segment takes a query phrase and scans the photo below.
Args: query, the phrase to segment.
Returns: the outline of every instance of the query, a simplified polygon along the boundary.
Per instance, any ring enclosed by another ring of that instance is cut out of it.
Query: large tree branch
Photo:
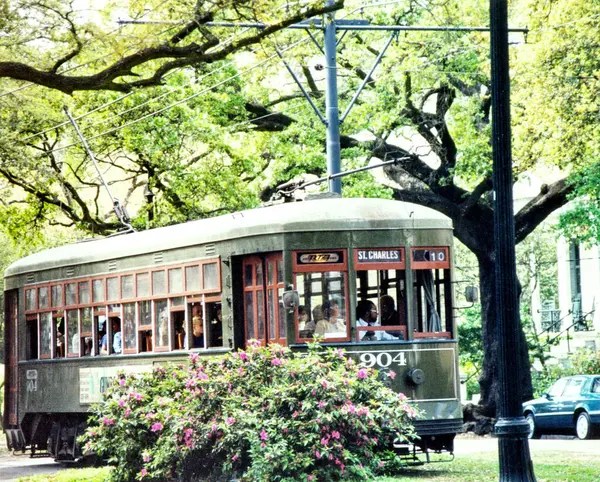
[[[542,222],[553,212],[564,205],[568,202],[568,195],[573,191],[574,185],[564,178],[550,185],[543,185],[539,194],[525,205],[515,216],[515,236],[517,244],[522,241]]]
[[[70,94],[80,90],[110,90],[127,92],[137,87],[161,84],[163,75],[174,68],[202,63],[208,63],[223,59],[230,54],[243,48],[257,43],[272,34],[302,20],[341,8],[344,0],[338,0],[331,6],[314,6],[306,9],[299,13],[281,20],[236,41],[228,43],[220,48],[215,48],[218,44],[218,39],[208,33],[203,24],[196,25],[207,40],[202,44],[191,43],[182,47],[175,45],[195,31],[189,25],[181,30],[167,43],[142,49],[115,62],[107,68],[93,75],[83,76],[69,76],[50,71],[44,71],[20,62],[0,62],[0,78],[5,77],[30,82]],[[128,82],[124,81],[118,82],[122,77],[139,76],[134,70],[156,60],[168,61],[155,69],[153,73],[140,80]]]

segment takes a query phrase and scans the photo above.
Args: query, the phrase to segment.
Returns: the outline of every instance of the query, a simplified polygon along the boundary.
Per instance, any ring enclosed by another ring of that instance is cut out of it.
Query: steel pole
[[[510,93],[507,14],[507,0],[490,0],[491,60],[492,128],[494,202],[496,298],[496,313],[498,348],[498,376],[499,380],[498,417],[495,430],[499,445],[499,473],[501,482],[535,481],[527,436],[529,427],[522,413],[520,388],[523,368],[520,360],[521,347],[519,307],[515,255],[515,234],[513,209],[510,110]]]
[[[327,171],[328,175],[333,175],[341,172],[340,149],[339,116],[337,84],[336,41],[336,29],[334,13],[332,12],[325,15],[324,47],[326,70],[326,108],[327,130],[326,135],[327,149]],[[341,194],[341,180],[339,179],[330,179],[329,184],[329,191],[333,193]],[[326,6],[334,5],[334,0],[327,0]]]

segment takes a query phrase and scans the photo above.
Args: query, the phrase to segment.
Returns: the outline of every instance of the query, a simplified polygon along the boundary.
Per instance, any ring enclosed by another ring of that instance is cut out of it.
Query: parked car
[[[523,403],[524,415],[530,427],[529,438],[538,438],[543,434],[554,434],[575,433],[579,439],[588,439],[599,433],[600,425],[600,375],[578,375],[562,378],[553,384],[548,391],[539,398]]]

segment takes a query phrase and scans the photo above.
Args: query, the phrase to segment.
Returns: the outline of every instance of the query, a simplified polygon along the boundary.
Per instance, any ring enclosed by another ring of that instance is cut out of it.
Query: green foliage
[[[588,349],[580,349],[569,355],[566,361],[561,364],[545,365],[542,371],[534,373],[532,378],[534,391],[534,395],[538,397],[543,393],[556,381],[562,377],[574,375],[589,375],[600,374],[600,352],[595,351]]]
[[[89,427],[83,439],[87,448],[105,457],[114,468],[110,480],[222,480],[234,477],[265,481],[368,480],[399,462],[389,450],[394,439],[406,440],[415,435],[409,420],[417,414],[404,395],[395,393],[384,384],[390,373],[378,373],[370,369],[361,369],[339,349],[324,350],[316,343],[309,345],[307,353],[295,354],[277,345],[261,347],[255,342],[244,352],[231,353],[222,358],[209,358],[191,354],[189,368],[170,366],[155,369],[153,373],[134,376],[121,375],[105,394],[105,402],[93,408]]]

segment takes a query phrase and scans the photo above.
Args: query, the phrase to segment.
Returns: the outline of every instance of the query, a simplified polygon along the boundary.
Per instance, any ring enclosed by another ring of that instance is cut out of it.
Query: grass
[[[454,461],[449,463],[435,463],[423,466],[411,468],[393,477],[379,477],[376,482],[413,482],[417,481],[450,482],[498,482],[498,461],[496,452],[484,452],[486,453],[466,454],[458,455]],[[546,452],[532,455],[537,482],[600,482],[600,458],[595,454],[579,454],[556,452]],[[21,482],[103,482],[111,469],[105,468],[65,469],[52,476],[38,476],[18,479]]]
[[[414,482],[418,480],[440,482],[497,482],[499,477],[498,457],[496,452],[482,452],[484,453],[464,454],[457,455],[455,460],[450,463],[436,463],[409,469],[403,473],[393,477],[379,477],[376,482]],[[600,458],[595,454],[580,454],[556,452],[544,452],[532,455],[535,474],[537,482],[600,482]]]

